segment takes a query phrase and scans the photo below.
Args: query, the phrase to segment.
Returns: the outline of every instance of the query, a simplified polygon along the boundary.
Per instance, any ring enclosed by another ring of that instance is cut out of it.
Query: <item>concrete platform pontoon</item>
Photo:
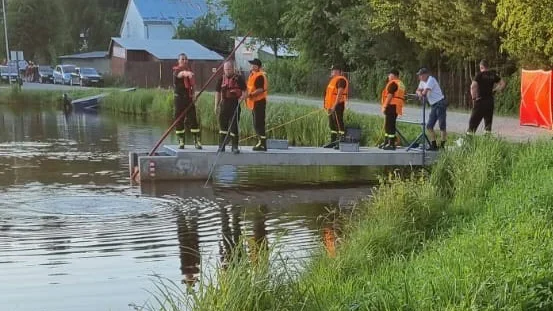
[[[203,146],[203,150],[197,150],[191,145],[187,145],[184,149],[180,149],[175,145],[165,145],[153,156],[133,152],[129,153],[130,175],[134,170],[139,169],[136,179],[142,181],[167,180],[206,180],[213,164],[220,165],[251,166],[422,166],[431,164],[436,158],[438,153],[429,151],[424,152],[420,149],[412,149],[408,151],[404,148],[390,151],[379,149],[375,147],[360,147],[359,152],[344,152],[337,150],[318,147],[290,147],[286,149],[270,149],[265,152],[253,152],[251,146],[240,146],[240,154],[232,154],[229,147],[217,156],[217,146],[213,145]]]

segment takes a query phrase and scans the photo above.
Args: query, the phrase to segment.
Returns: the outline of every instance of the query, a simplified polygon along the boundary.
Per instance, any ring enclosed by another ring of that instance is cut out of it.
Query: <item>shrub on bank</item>
[[[258,263],[238,256],[226,270],[217,270],[216,279],[208,280],[191,293],[183,293],[179,301],[186,301],[191,310],[280,310],[547,310],[553,309],[553,243],[552,239],[553,189],[546,186],[553,182],[553,145],[550,141],[521,145],[485,138],[476,138],[462,148],[444,153],[432,170],[431,177],[416,173],[406,179],[389,178],[383,181],[371,200],[361,203],[349,229],[336,249],[335,257],[329,257],[323,249],[299,272],[288,267],[286,260],[279,260],[278,245],[268,253],[275,259]],[[162,291],[159,302],[174,296]],[[167,306],[161,310],[177,310]]]

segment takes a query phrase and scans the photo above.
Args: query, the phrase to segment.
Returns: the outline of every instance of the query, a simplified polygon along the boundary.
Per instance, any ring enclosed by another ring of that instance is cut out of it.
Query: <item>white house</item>
[[[238,69],[242,71],[248,71],[250,67],[248,61],[253,59],[258,58],[263,61],[270,60],[274,60],[274,52],[272,48],[255,38],[247,38],[244,43],[236,50],[235,57],[235,62]],[[279,58],[284,58],[297,57],[299,54],[295,51],[289,49],[286,47],[282,46],[278,48],[277,54]],[[242,41],[243,37],[234,37],[234,45],[235,47]]]
[[[207,0],[129,0],[119,34],[121,38],[138,39],[161,39],[165,40],[172,39],[176,32],[179,20],[186,26],[191,26],[196,19],[203,16],[211,10],[221,17],[219,24],[219,29],[224,30],[230,30],[234,27],[228,16],[226,16],[224,11],[216,4],[219,1]]]

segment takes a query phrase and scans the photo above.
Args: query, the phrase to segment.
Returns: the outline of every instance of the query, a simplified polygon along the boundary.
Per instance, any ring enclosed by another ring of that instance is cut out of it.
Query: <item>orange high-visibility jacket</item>
[[[324,104],[324,109],[329,109],[333,108],[334,104],[335,104],[338,93],[337,83],[340,79],[344,79],[346,81],[346,85],[342,94],[337,103],[343,102],[345,103],[348,99],[349,81],[343,76],[339,75],[334,77],[330,80],[326,90]]]
[[[247,84],[247,88],[248,94],[249,94],[253,93],[256,89],[255,84],[256,79],[260,76],[263,76],[264,78],[263,92],[258,94],[253,97],[248,97],[246,100],[246,105],[248,109],[253,110],[255,102],[259,101],[266,98],[268,93],[267,90],[268,86],[267,77],[266,77],[264,72],[263,71],[259,71],[257,72],[251,72]]]
[[[388,88],[390,84],[395,82],[398,86],[398,90],[395,92],[393,97],[389,105],[396,105],[396,113],[401,116],[403,112],[403,108],[405,101],[405,87],[402,81],[398,79],[394,79],[389,81],[383,90],[381,100],[382,112],[384,112],[386,108],[385,104],[388,94]]]

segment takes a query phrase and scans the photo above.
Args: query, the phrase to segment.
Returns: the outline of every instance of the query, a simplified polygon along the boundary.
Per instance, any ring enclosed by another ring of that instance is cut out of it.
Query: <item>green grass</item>
[[[328,116],[324,110],[302,105],[288,103],[280,104],[273,104],[269,103],[267,107],[266,127],[268,138],[288,139],[291,144],[298,145],[320,146],[329,141],[329,135]],[[104,100],[102,108],[117,114],[129,114],[163,118],[169,120],[173,119],[173,96],[170,90],[138,90],[134,92],[113,93]],[[346,127],[358,127],[362,129],[361,145],[374,145],[381,141],[383,134],[383,117],[359,114],[348,110],[345,116]],[[199,120],[203,130],[218,131],[218,121],[213,108],[214,96],[204,92],[196,104]],[[243,140],[254,135],[251,111],[245,108],[241,109],[239,129],[240,136]],[[420,132],[420,127],[413,125],[397,123],[399,130],[409,139],[414,139]]]
[[[100,94],[110,90],[108,89],[85,89],[63,90],[56,91],[46,90],[20,90],[16,87],[14,87],[5,89],[0,92],[0,104],[9,105],[15,107],[22,107],[26,108],[29,107],[52,108],[52,109],[59,108],[63,106],[62,98],[64,93],[67,93],[70,98],[75,99]]]
[[[208,278],[193,292],[182,292],[180,296],[166,295],[163,287],[153,296],[160,298],[161,305],[150,306],[150,310],[178,310],[168,305],[160,307],[168,299],[184,302],[193,310],[488,310],[553,310],[553,225],[553,158],[553,142],[538,142],[521,145],[485,138],[475,138],[462,148],[444,153],[429,175],[415,173],[407,178],[390,177],[383,180],[372,199],[361,203],[342,238],[334,258],[327,257],[323,248],[299,274],[280,259],[278,244],[265,255],[274,259],[254,263],[241,256],[227,270],[219,270],[213,279]]]

